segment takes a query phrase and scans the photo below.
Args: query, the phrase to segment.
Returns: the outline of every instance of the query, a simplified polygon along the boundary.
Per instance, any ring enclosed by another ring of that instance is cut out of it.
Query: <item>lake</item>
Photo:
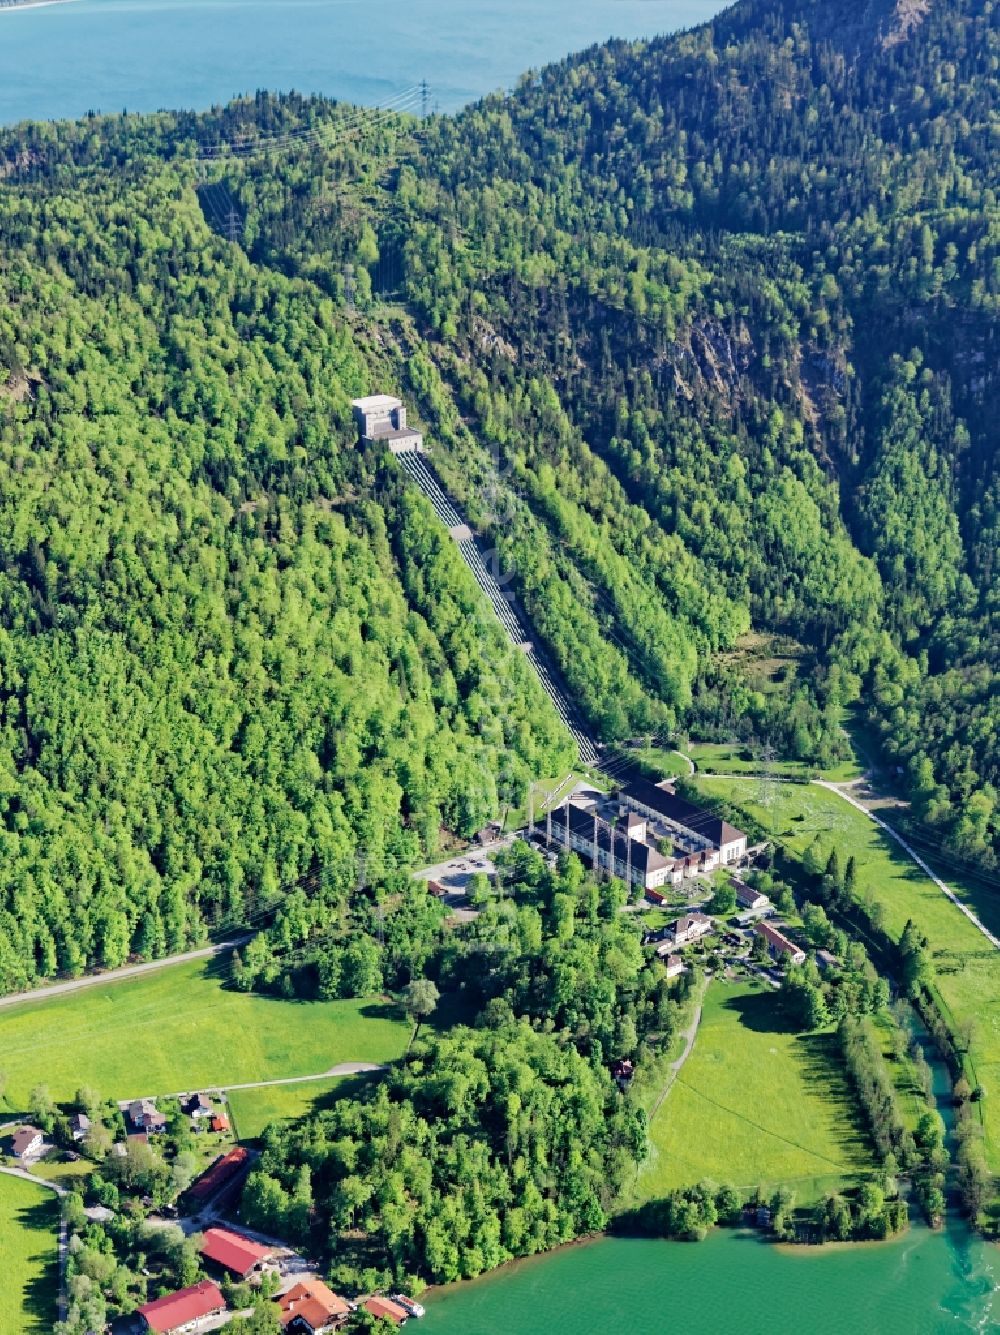
[[[420,1335],[591,1335],[664,1335],[894,1335],[935,1335],[1000,1331],[1000,1253],[995,1245],[974,1236],[952,1208],[941,1231],[933,1232],[919,1222],[904,1236],[885,1243],[807,1247],[775,1246],[753,1231],[716,1230],[702,1243],[690,1244],[643,1239],[604,1239],[515,1264],[482,1279],[434,1291],[426,1299],[428,1314]],[[924,1046],[932,1068],[936,1103],[951,1137],[954,1126],[950,1081],[919,1020],[910,1012],[910,1029]]]
[[[997,1248],[971,1236],[958,1220],[936,1235],[920,1225],[901,1239],[887,1243],[825,1248],[778,1248],[747,1232],[717,1231],[700,1244],[610,1238],[513,1265],[486,1278],[427,1295],[427,1318],[419,1323],[421,1335],[596,1335],[801,1335],[939,1335],[998,1330]]]
[[[369,105],[380,104],[427,79],[430,109],[451,110],[494,89],[511,87],[522,72],[612,36],[647,36],[697,24],[724,7],[720,0],[458,0],[68,0],[64,3],[0,10],[0,122],[82,116],[92,109],[110,113],[176,108],[204,108],[258,88],[320,93]]]

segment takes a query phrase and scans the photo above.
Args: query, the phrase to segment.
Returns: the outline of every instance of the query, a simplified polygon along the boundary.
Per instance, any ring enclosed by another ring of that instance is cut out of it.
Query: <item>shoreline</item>
[[[603,1242],[637,1240],[696,1248],[702,1243],[683,1239],[604,1231],[573,1239],[547,1250],[512,1259],[471,1279],[463,1279],[444,1284],[431,1284],[419,1294],[419,1301],[432,1304],[455,1292],[467,1291],[468,1287],[503,1278],[510,1272],[545,1262],[565,1252],[594,1246]],[[858,1250],[872,1251],[899,1245],[902,1240],[922,1230],[931,1233],[942,1232],[920,1224],[915,1227],[912,1223],[907,1229],[885,1238],[871,1239],[828,1240],[822,1243],[812,1244],[783,1242],[763,1234],[759,1230],[744,1225],[733,1227],[717,1226],[709,1233],[727,1234],[769,1248],[784,1257],[830,1255]]]
[[[7,12],[15,12],[21,10],[75,2],[73,0],[13,0],[13,3],[0,3],[0,14]]]

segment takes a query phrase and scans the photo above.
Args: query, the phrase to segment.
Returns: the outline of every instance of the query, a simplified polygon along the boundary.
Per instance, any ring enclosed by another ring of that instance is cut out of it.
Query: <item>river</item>
[[[107,112],[206,107],[259,88],[321,93],[370,105],[382,104],[426,78],[430,108],[453,109],[494,89],[511,87],[523,71],[612,36],[635,37],[671,31],[703,21],[724,6],[720,0],[123,0],[69,0],[65,3],[0,9],[0,122],[82,116],[92,109]]]
[[[704,1242],[695,1244],[619,1238],[603,1239],[515,1264],[480,1280],[435,1291],[425,1299],[428,1313],[420,1335],[609,1335],[842,1335],[939,1335],[1000,1330],[1000,1254],[995,1246],[973,1235],[953,1209],[940,1232],[916,1223],[904,1237],[884,1243],[829,1246],[822,1248],[774,1246],[752,1231],[717,1230]],[[938,1107],[950,1129],[953,1121],[948,1073],[928,1047]],[[926,1036],[913,1016],[914,1030],[926,1047]]]

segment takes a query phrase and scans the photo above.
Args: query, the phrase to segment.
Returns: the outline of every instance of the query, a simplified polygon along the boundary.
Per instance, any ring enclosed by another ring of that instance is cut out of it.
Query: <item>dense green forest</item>
[[[641,924],[619,910],[625,899],[624,884],[593,881],[572,854],[550,869],[539,853],[520,842],[504,860],[505,896],[495,897],[475,922],[450,933],[425,961],[426,974],[458,1001],[472,1022],[440,1033],[426,1027],[387,1081],[298,1125],[269,1127],[262,1158],[243,1191],[242,1216],[254,1226],[307,1244],[325,1256],[336,1284],[350,1289],[464,1278],[603,1228],[646,1151],[645,1114],[608,1074],[613,1057],[639,1060],[669,1043],[687,986],[673,990],[659,961],[641,950]]]
[[[997,858],[1000,471],[994,437],[1000,229],[995,177],[1000,7],[988,0],[912,5],[744,0],[711,24],[676,38],[606,45],[524,78],[515,92],[427,122],[266,93],[220,110],[15,127],[0,133],[0,774],[0,986],[188,945],[219,924],[255,919],[290,886],[342,895],[359,879],[386,880],[452,832],[468,836],[538,776],[568,769],[573,747],[521,658],[509,648],[440,527],[387,461],[356,448],[349,397],[375,388],[401,392],[426,430],[443,479],[465,505],[597,735],[612,742],[644,731],[758,739],[819,766],[844,754],[843,711],[856,708],[911,795],[926,839],[993,867]],[[776,639],[796,650],[774,663]]]

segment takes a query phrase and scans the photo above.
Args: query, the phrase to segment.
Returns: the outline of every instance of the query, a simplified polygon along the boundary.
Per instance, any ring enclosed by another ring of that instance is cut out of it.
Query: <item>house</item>
[[[435,880],[429,880],[427,883],[427,890],[430,895],[439,899],[447,897],[449,892],[441,883]]]
[[[227,1185],[232,1184],[249,1166],[249,1154],[245,1147],[238,1146],[216,1159],[206,1172],[194,1182],[188,1190],[188,1195],[198,1201],[206,1200]]]
[[[100,1205],[96,1205],[85,1208],[83,1213],[87,1219],[94,1223],[103,1224],[110,1222],[115,1216],[114,1211],[107,1207]]]
[[[213,1112],[212,1101],[203,1093],[195,1093],[188,1098],[182,1106],[184,1111],[192,1118],[199,1118],[210,1117]]]
[[[682,957],[674,953],[674,944],[670,941],[664,941],[657,949],[656,954],[664,963],[666,967],[666,975],[668,979],[675,977],[684,972],[685,968]]]
[[[612,1077],[620,1084],[626,1084],[632,1080],[634,1076],[634,1065],[632,1061],[628,1059],[619,1059],[612,1063],[611,1070]]]
[[[91,1123],[89,1118],[85,1113],[79,1112],[74,1114],[70,1117],[68,1122],[70,1133],[74,1142],[80,1142],[85,1139],[91,1128]]]
[[[681,916],[671,925],[672,935],[672,944],[676,947],[684,946],[700,939],[711,932],[713,928],[712,919],[697,911],[690,914]]]
[[[744,911],[761,912],[769,908],[771,903],[769,898],[741,880],[734,877],[732,882],[735,893],[737,905]]]
[[[225,1228],[211,1227],[204,1232],[200,1251],[205,1259],[226,1270],[242,1281],[261,1269],[264,1263],[274,1255],[275,1248],[259,1244],[241,1234]]]
[[[386,395],[375,395],[352,400],[352,406],[361,439],[366,443],[387,443],[392,453],[411,451],[423,452],[423,436],[419,431],[407,426],[405,408],[399,399]]]
[[[665,956],[666,976],[669,979],[674,978],[685,972],[685,965],[681,956],[674,954],[669,954]]]
[[[213,1132],[218,1134],[227,1133],[230,1129],[230,1123],[228,1117],[224,1114],[220,1114],[213,1115],[210,1126]]]
[[[11,1141],[13,1156],[17,1159],[22,1161],[34,1158],[41,1152],[44,1142],[43,1133],[36,1128],[28,1126],[20,1129],[14,1133]]]
[[[651,904],[662,905],[667,902],[667,897],[664,893],[657,889],[647,889],[645,892],[645,897]]]
[[[621,797],[627,807],[663,828],[690,852],[704,852],[709,855],[705,860],[705,870],[711,870],[717,865],[732,865],[745,858],[747,850],[747,836],[718,816],[679,797],[672,790],[643,779],[637,779],[629,783],[622,791]]]
[[[137,1133],[156,1133],[164,1131],[168,1122],[166,1116],[158,1111],[151,1099],[133,1100],[127,1108],[129,1122]]]
[[[390,1299],[382,1297],[376,1295],[365,1300],[361,1305],[371,1316],[386,1318],[398,1325],[403,1325],[410,1315],[401,1305]]]
[[[806,956],[804,951],[797,946],[781,932],[767,923],[760,922],[755,925],[755,930],[766,942],[769,954],[775,959],[783,958],[795,965],[804,963]]]
[[[139,1307],[136,1312],[145,1320],[147,1329],[161,1335],[180,1335],[184,1332],[194,1332],[204,1319],[222,1315],[227,1309],[225,1299],[216,1284],[207,1280]]]
[[[277,1299],[280,1324],[292,1335],[317,1335],[334,1329],[348,1317],[352,1309],[349,1304],[318,1279],[310,1279],[298,1283]]]
[[[831,971],[840,968],[840,961],[837,956],[825,949],[816,951],[815,956],[816,962],[819,968],[824,971]]]

